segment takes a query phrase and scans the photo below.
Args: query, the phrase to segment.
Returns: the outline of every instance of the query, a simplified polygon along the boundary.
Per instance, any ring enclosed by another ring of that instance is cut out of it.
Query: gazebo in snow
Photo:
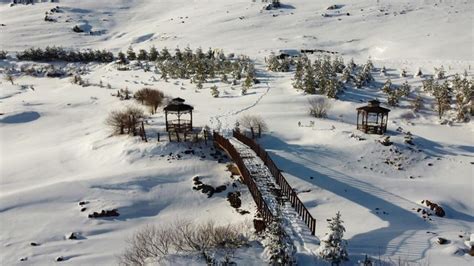
[[[193,131],[193,118],[192,113],[194,108],[190,105],[184,104],[185,100],[181,98],[174,98],[164,109],[165,114],[166,126],[166,131],[176,133],[183,133],[185,134]]]
[[[380,106],[380,102],[377,100],[370,100],[367,105],[357,108],[357,129],[362,131],[368,134],[385,134],[387,127],[389,109]]]

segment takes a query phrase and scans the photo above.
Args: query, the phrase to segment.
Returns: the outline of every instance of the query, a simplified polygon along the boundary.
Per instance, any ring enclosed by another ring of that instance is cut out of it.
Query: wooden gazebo
[[[372,100],[368,102],[368,105],[357,108],[357,129],[369,134],[385,134],[387,127],[389,109],[380,106],[380,102],[377,100]]]
[[[194,108],[190,105],[184,104],[185,100],[181,98],[174,98],[164,109],[165,114],[166,126],[166,131],[176,133],[185,133],[192,132],[193,128],[193,118],[192,113]],[[183,114],[187,116],[187,120],[182,118]],[[171,115],[173,119],[169,119],[169,115]]]

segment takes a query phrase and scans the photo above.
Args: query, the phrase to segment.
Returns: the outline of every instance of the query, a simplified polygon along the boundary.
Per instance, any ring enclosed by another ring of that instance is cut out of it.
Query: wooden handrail
[[[238,140],[251,148],[262,160],[269,169],[273,176],[275,181],[280,187],[282,192],[289,200],[292,205],[309,228],[312,234],[315,235],[316,227],[316,220],[311,214],[297,195],[294,189],[290,186],[288,182],[276,165],[265,150],[258,144],[253,140],[241,133],[233,130],[233,136]]]

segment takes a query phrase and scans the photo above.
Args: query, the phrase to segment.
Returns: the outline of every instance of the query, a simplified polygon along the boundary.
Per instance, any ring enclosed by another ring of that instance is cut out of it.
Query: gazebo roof
[[[391,110],[380,106],[380,102],[377,100],[372,100],[368,102],[368,105],[360,107],[357,108],[358,112],[360,110],[370,113],[389,113],[390,111]]]
[[[188,112],[193,110],[194,109],[193,106],[186,104],[184,104],[185,100],[181,98],[178,97],[178,98],[171,99],[173,100],[164,108],[165,111],[170,112]]]

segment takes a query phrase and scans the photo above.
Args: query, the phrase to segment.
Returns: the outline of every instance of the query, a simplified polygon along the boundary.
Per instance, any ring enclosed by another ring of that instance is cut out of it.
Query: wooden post
[[[193,127],[193,120],[192,109],[190,112],[190,121],[191,131]]]
[[[250,127],[252,138],[253,140],[255,138],[254,134],[254,130],[253,127]]]
[[[259,123],[258,128],[258,138],[261,138],[261,126]]]
[[[144,126],[144,122],[142,120],[141,122],[141,127],[143,136],[142,137],[145,142],[147,142],[147,138]]]
[[[177,139],[177,142],[180,142],[179,131],[175,130],[176,135]]]
[[[166,129],[167,133],[169,128],[168,121],[168,113],[165,109],[165,117]]]
[[[160,142],[160,134],[161,133],[157,132],[157,141]]]

